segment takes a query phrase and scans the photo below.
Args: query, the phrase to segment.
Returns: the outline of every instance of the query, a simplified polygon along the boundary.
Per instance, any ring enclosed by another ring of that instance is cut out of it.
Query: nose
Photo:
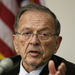
[[[32,37],[31,41],[30,39],[30,44],[32,44],[38,46],[40,43],[40,39],[39,41],[38,35],[34,34]]]

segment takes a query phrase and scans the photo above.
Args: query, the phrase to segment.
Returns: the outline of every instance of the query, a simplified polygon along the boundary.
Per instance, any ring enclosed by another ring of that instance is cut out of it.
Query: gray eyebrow
[[[46,28],[39,29],[39,31],[49,30],[49,28],[48,27],[44,27]]]

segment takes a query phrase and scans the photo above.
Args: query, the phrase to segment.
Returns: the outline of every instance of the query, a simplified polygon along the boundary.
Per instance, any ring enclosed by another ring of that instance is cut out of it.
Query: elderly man
[[[35,4],[31,4],[26,6],[22,8],[21,8],[16,17],[15,24],[15,34],[13,34],[13,41],[16,52],[20,55],[13,57],[10,58],[13,60],[14,64],[13,68],[9,70],[9,71],[4,74],[7,75],[24,75],[28,74],[33,75],[75,75],[75,64],[73,64],[67,61],[62,58],[58,57],[59,56],[54,55],[57,51],[60,45],[62,38],[59,34],[60,34],[60,24],[57,18],[53,12],[47,8],[47,7]]]

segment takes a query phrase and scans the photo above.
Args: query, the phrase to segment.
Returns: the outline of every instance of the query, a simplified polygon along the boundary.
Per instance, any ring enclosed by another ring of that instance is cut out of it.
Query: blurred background
[[[75,0],[45,0],[45,3],[47,7],[48,7],[55,13],[61,24],[61,34],[59,34],[63,37],[61,45],[57,53],[57,55],[61,56],[70,61],[74,63],[75,63]]]
[[[14,32],[14,28],[13,28],[15,16],[17,12],[19,9],[20,8],[25,5],[30,3],[34,3],[33,2],[38,4],[47,6],[51,10],[55,13],[57,17],[61,24],[61,34],[60,34],[62,37],[63,38],[62,41],[61,45],[57,53],[55,54],[58,55],[74,63],[75,63],[75,0],[0,0],[0,59],[4,59],[2,58],[13,56],[17,54],[15,53],[12,41],[12,35]]]

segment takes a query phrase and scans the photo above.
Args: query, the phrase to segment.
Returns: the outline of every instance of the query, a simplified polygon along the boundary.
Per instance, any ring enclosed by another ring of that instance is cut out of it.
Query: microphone
[[[12,60],[9,58],[7,58],[0,61],[0,75],[4,72],[8,71],[12,68],[14,64]]]

